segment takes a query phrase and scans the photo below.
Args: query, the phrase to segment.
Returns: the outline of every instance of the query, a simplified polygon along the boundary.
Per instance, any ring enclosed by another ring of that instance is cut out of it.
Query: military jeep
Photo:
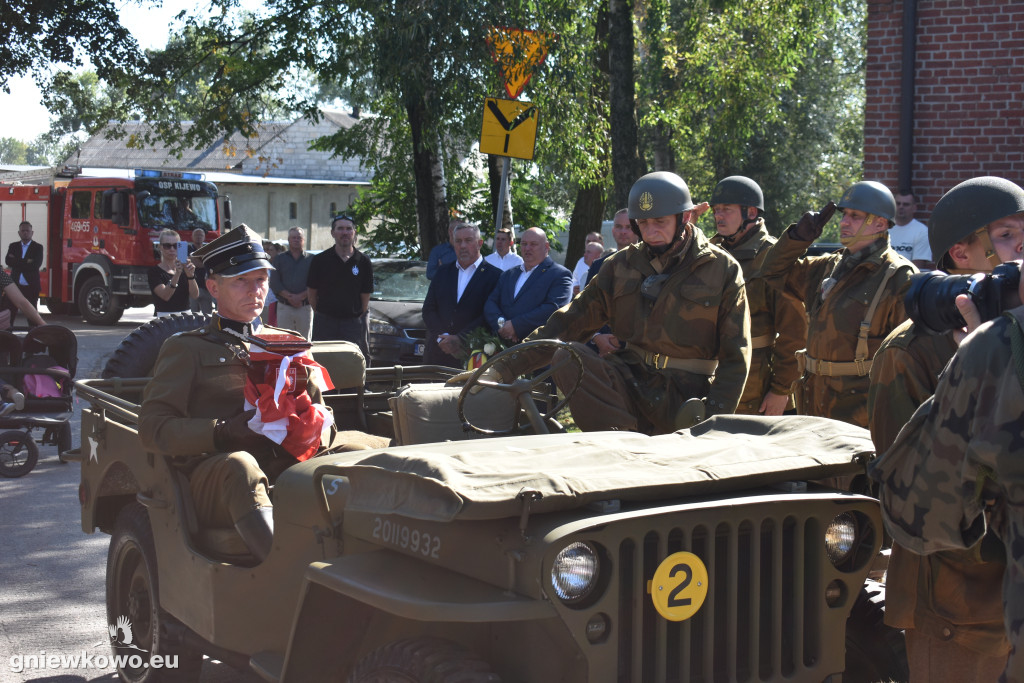
[[[358,352],[338,344],[313,348],[342,391],[324,397],[337,416],[348,416],[365,428],[397,438],[398,447],[321,456],[293,466],[279,476],[273,489],[275,533],[270,557],[258,564],[232,529],[198,528],[186,479],[164,457],[142,449],[136,427],[144,379],[84,380],[75,386],[89,405],[82,412],[82,529],[112,534],[107,571],[108,618],[128,618],[135,632],[134,649],[177,659],[177,669],[119,666],[119,675],[127,681],[196,680],[203,654],[274,681],[562,681],[566,683],[692,681],[840,681],[847,666],[847,617],[872,606],[862,589],[883,537],[877,500],[814,483],[861,473],[873,449],[866,431],[826,419],[715,417],[690,430],[654,437],[622,432],[539,434],[465,440],[451,389],[406,383],[418,373],[396,368],[361,375]],[[852,650],[864,668],[884,667],[887,656],[860,642]],[[868,608],[857,631],[868,639],[877,637],[881,622]]]

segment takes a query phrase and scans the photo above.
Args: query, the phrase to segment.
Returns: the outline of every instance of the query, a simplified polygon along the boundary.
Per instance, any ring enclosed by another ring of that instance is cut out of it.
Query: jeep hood
[[[572,508],[597,500],[661,500],[754,488],[790,480],[809,480],[862,472],[874,450],[867,430],[834,420],[803,416],[772,418],[729,415],[714,417],[691,429],[654,437],[628,432],[598,432],[514,437],[417,445],[315,458],[286,472],[284,476],[331,465],[332,473],[348,477],[350,486],[345,505],[347,511],[400,515],[408,518],[437,521],[496,519],[519,515],[522,511],[522,493],[531,492],[533,514]]]

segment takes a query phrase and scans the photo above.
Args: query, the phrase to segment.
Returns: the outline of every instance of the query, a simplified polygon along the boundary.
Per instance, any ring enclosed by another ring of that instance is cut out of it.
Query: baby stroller
[[[0,380],[21,392],[25,397],[23,409],[0,416],[0,477],[21,477],[33,469],[38,459],[40,445],[55,445],[62,463],[61,454],[70,449],[72,436],[70,420],[73,413],[73,382],[77,366],[77,340],[73,332],[66,327],[55,325],[46,325],[30,329],[22,338],[8,331],[0,331]],[[32,434],[38,429],[43,430],[38,445]]]

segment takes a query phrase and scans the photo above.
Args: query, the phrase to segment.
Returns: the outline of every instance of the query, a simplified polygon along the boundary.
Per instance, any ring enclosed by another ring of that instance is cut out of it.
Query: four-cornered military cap
[[[237,276],[254,270],[263,269],[274,270],[269,257],[263,249],[260,236],[243,223],[213,241],[196,250],[192,255],[202,260],[202,265],[211,274],[229,277]]]

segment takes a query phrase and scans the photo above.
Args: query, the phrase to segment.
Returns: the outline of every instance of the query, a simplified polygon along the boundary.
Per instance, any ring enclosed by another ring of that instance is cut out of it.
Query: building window
[[[289,202],[289,220],[293,220],[297,219],[297,202]]]

